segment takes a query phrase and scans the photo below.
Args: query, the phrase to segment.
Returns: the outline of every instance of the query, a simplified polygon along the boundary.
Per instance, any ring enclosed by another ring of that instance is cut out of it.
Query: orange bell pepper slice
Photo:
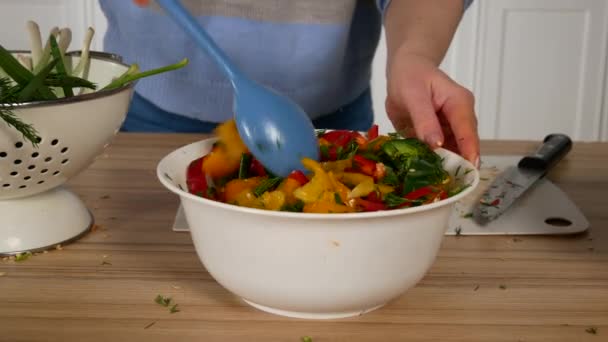
[[[253,178],[239,179],[234,179],[230,181],[224,186],[223,195],[224,201],[227,203],[232,203],[236,202],[240,194],[247,190],[251,191],[261,183],[263,179],[262,177],[251,177]]]

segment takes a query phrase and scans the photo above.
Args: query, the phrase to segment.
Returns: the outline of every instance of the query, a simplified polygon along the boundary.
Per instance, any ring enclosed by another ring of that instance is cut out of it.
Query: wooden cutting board
[[[455,205],[446,235],[544,235],[580,233],[588,229],[589,225],[588,221],[579,209],[561,189],[547,179],[540,180],[530,189],[502,215],[497,219],[484,226],[478,225],[471,217],[472,208],[497,175],[508,166],[516,164],[522,156],[484,156],[481,168],[481,181],[477,189],[469,196]],[[180,205],[173,226],[173,231],[188,231],[188,225],[182,208]]]

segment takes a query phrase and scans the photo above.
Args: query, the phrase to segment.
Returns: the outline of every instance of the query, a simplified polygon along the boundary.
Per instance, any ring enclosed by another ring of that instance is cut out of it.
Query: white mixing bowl
[[[191,161],[209,152],[215,139],[209,139],[178,148],[161,160],[157,168],[157,174],[162,184],[180,197],[196,250],[203,264],[211,275],[224,287],[258,309],[284,316],[319,319],[337,318],[359,315],[380,307],[399,296],[412,287],[423,277],[434,261],[448,225],[448,220],[454,203],[470,193],[478,185],[479,175],[473,165],[454,153],[441,149],[437,151],[444,158],[444,166],[453,176],[459,166],[461,181],[471,186],[453,197],[423,206],[389,211],[341,214],[313,214],[267,211],[234,206],[213,201],[190,194],[186,190],[186,168]],[[465,174],[466,169],[473,170]]]

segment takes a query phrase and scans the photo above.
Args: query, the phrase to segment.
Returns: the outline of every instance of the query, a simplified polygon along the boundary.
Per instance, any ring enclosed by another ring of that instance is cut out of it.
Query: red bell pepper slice
[[[380,196],[378,191],[374,191],[369,194],[370,195],[365,196],[365,198],[364,199],[371,202],[379,203],[383,203],[381,196]]]
[[[207,197],[207,192],[208,186],[205,175],[202,170],[202,165],[203,161],[206,156],[193,160],[189,165],[187,169],[187,174],[186,181],[187,187],[189,192],[198,196]]]
[[[334,130],[336,131],[332,131],[324,133],[321,137],[330,143],[330,144],[345,147],[348,143],[353,138],[352,133],[351,131],[343,130]]]
[[[404,198],[408,199],[409,200],[416,200],[431,193],[435,191],[429,186],[425,186],[415,190],[405,195]]]
[[[368,212],[386,210],[389,208],[383,203],[381,202],[375,202],[359,198],[358,197],[357,202],[361,207],[363,211]]]
[[[255,176],[259,176],[262,177],[267,175],[267,173],[264,167],[256,158],[252,158],[252,160],[250,166],[250,170],[251,175]]]
[[[372,140],[378,137],[379,133],[379,128],[377,124],[375,124],[371,126],[367,133],[367,138],[368,140]]]
[[[373,176],[376,169],[376,164],[375,162],[364,157],[360,155],[355,155],[353,158],[353,163],[355,167],[363,173],[370,176]]]
[[[340,146],[344,148],[353,140],[355,140],[359,137],[363,138],[359,132],[346,130],[337,130],[333,131],[327,132],[320,136],[332,145]]]
[[[307,184],[309,180],[303,172],[299,170],[293,170],[287,177],[295,180],[301,185]]]

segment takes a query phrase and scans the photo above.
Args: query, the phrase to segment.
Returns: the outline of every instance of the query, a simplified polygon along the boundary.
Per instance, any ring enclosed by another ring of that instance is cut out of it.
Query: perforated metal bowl
[[[17,104],[13,111],[24,122],[32,124],[39,134],[40,140],[36,148],[19,133],[5,123],[0,121],[0,213],[3,223],[0,227],[0,254],[13,254],[27,250],[42,249],[73,238],[92,226],[92,218],[85,206],[74,195],[67,195],[61,185],[87,167],[110,143],[124,121],[133,91],[133,84],[115,90],[95,92],[52,101],[23,103]],[[101,88],[127,70],[128,66],[120,62],[119,58],[103,53],[93,52],[87,78]],[[75,64],[80,57],[73,54],[69,56]],[[41,197],[49,199],[40,202]]]

